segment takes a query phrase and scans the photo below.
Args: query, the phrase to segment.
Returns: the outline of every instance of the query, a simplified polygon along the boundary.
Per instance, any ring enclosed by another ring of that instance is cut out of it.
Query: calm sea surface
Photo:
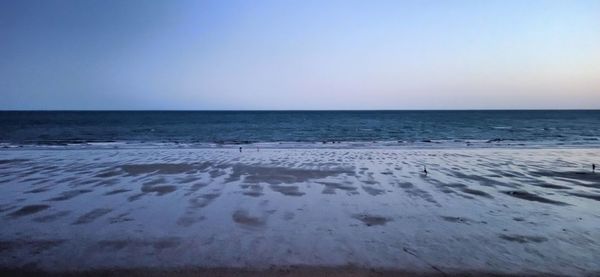
[[[449,147],[517,147],[522,146],[543,147],[600,146],[600,111],[518,111],[188,111],[152,111],[52,112],[0,112],[0,143],[5,147],[28,146],[108,146],[115,147],[119,145],[179,145],[183,147],[214,147],[243,144],[272,145],[285,145],[291,147],[316,145],[360,147],[364,146]]]

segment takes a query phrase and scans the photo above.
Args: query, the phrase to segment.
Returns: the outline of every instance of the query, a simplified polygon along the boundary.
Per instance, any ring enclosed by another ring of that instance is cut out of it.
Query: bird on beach
[[[424,168],[423,172],[426,176],[428,173],[428,172],[426,168],[426,166],[424,166]]]

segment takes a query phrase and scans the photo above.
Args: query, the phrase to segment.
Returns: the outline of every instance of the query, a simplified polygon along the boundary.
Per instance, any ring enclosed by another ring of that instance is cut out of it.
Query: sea
[[[124,148],[153,147],[204,148],[208,147],[305,148],[465,148],[514,147],[541,148],[600,147],[600,110],[470,110],[466,111],[0,111],[0,148]]]

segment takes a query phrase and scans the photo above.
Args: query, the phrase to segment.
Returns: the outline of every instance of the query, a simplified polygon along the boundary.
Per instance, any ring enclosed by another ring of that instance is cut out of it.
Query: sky
[[[600,109],[600,1],[539,1],[519,0],[487,1],[315,0],[240,1],[110,0],[1,0],[0,5],[0,110],[82,110],[95,109],[122,110],[242,110],[383,109]]]

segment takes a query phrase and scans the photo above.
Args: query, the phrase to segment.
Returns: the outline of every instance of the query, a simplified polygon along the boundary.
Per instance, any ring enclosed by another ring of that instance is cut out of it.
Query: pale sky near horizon
[[[284,0],[275,1],[73,0],[2,0],[0,4],[0,109],[371,109],[468,109],[577,108],[600,109],[600,1],[529,1],[525,0],[487,1],[361,1],[343,0],[296,1]]]

